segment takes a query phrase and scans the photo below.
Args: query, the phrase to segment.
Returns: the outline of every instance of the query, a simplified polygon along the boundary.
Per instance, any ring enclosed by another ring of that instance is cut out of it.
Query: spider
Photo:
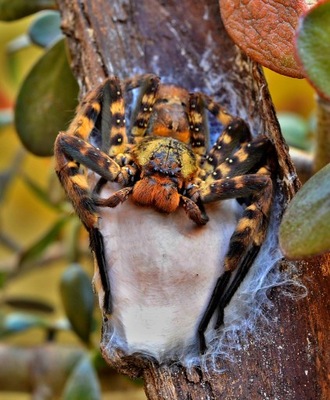
[[[263,242],[267,227],[273,193],[270,163],[271,142],[263,135],[253,139],[247,125],[243,120],[230,114],[210,96],[200,93],[191,93],[180,87],[162,84],[156,75],[145,74],[121,81],[116,77],[110,77],[93,91],[89,93],[81,103],[67,132],[60,132],[55,143],[56,172],[78,215],[90,234],[91,248],[96,258],[105,295],[103,307],[107,315],[112,313],[111,291],[104,251],[103,237],[98,228],[99,207],[115,207],[130,197],[138,205],[152,207],[162,213],[173,213],[182,206],[188,217],[196,224],[202,226],[209,221],[203,205],[228,199],[236,199],[244,208],[231,239],[224,263],[224,272],[219,276],[204,313],[200,320],[196,334],[201,353],[205,352],[207,347],[204,335],[212,317],[216,315],[215,329],[223,325],[224,309],[228,304],[247,273]],[[224,128],[214,145],[209,150],[206,111],[213,115]],[[139,88],[139,94],[131,118],[131,125],[127,128],[124,96],[135,88]],[[106,199],[99,197],[101,187],[108,182],[116,182],[122,187]],[[86,176],[86,168],[99,175],[97,184],[90,188]]]

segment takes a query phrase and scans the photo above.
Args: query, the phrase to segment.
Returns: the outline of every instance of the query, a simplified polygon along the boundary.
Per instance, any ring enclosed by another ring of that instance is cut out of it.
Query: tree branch
[[[109,75],[116,74],[121,78],[144,72],[154,72],[167,81],[176,82],[192,91],[197,89],[216,96],[231,112],[246,119],[254,132],[265,132],[274,144],[277,154],[279,167],[276,191],[280,215],[300,185],[281,134],[262,70],[235,46],[226,33],[221,22],[218,4],[215,0],[196,1],[126,0],[58,0],[63,20],[62,26],[67,37],[72,60],[72,68],[81,85],[82,92],[89,90]],[[210,364],[208,369],[197,369],[188,370],[179,365],[159,365],[150,359],[134,356],[128,357],[118,352],[110,357],[106,349],[110,328],[104,323],[101,346],[105,358],[119,370],[133,376],[143,376],[148,399],[269,399],[325,399],[330,397],[330,391],[327,376],[330,363],[328,350],[330,342],[327,332],[330,321],[328,293],[329,287],[329,259],[325,256],[298,265],[299,277],[308,288],[309,292],[305,298],[299,300],[285,296],[280,288],[271,290],[269,294],[274,306],[264,311],[270,324],[260,319],[255,330],[258,334],[242,339],[242,350],[233,350],[232,357],[235,362],[217,357],[216,368]],[[281,268],[291,270],[293,264],[284,261]]]

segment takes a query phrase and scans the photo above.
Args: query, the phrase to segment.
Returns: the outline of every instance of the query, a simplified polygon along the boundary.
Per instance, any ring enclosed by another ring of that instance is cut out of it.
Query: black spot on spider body
[[[226,129],[228,134],[233,137],[237,137],[239,139],[239,143],[242,143],[248,141],[246,140],[251,140],[251,135],[250,130],[246,122],[239,118],[237,118],[230,122]]]
[[[227,157],[225,160],[227,164],[232,166],[237,164],[238,160],[238,157],[234,156],[230,156],[232,157]]]
[[[67,170],[68,174],[68,176],[72,177],[78,175],[80,173],[79,170],[79,166],[76,164],[72,166],[69,166]]]
[[[244,217],[250,220],[256,219],[257,215],[258,215],[258,211],[254,209],[247,209],[244,213]]]
[[[94,108],[92,104],[88,104],[85,111],[85,114],[90,120],[95,121],[96,121],[99,113],[99,111]]]
[[[124,127],[125,125],[125,116],[123,114],[119,113],[116,113],[112,115],[112,119],[111,124],[114,126],[120,127]]]
[[[213,156],[214,155],[210,155],[206,157],[207,162],[213,166],[214,167],[218,165],[218,161],[217,157]]]
[[[201,137],[202,138],[198,138],[196,141],[196,139],[191,141],[191,146],[194,147],[204,147],[205,145],[205,140]]]
[[[237,258],[238,253],[239,254],[243,254],[245,252],[246,248],[245,244],[240,240],[239,239],[231,242],[230,245],[226,258],[228,259],[233,258]]]
[[[146,119],[142,118],[138,118],[135,122],[134,126],[137,127],[141,128],[145,128],[147,126],[147,122]]]
[[[213,172],[212,171],[212,175],[213,179],[214,179],[216,180],[221,178],[222,177],[221,175],[221,171],[217,170]]]
[[[117,134],[112,137],[111,136],[110,142],[110,146],[118,145],[122,143],[123,142],[123,138],[122,134],[118,133]]]
[[[122,92],[121,90],[119,81],[117,82],[109,82],[109,92],[112,103],[122,99]],[[107,90],[106,86],[103,90]]]
[[[142,102],[139,109],[141,109],[139,110],[146,113],[150,113],[152,110],[152,105],[150,103],[146,102]]]

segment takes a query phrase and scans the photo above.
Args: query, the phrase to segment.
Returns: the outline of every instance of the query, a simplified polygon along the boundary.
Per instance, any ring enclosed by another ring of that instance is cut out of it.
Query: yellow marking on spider
[[[258,174],[265,175],[269,175],[269,171],[266,167],[262,167],[258,170]]]
[[[124,102],[122,100],[118,100],[118,101],[112,103],[110,107],[111,113],[114,114],[119,114],[124,116],[124,111],[125,113],[124,106]]]
[[[82,138],[87,139],[88,136],[92,130],[94,126],[94,122],[91,119],[84,115],[82,115],[79,119],[77,124],[77,128],[75,129],[75,133],[78,133]]]
[[[227,125],[228,124],[233,120],[233,116],[232,116],[226,112],[222,111],[224,110],[219,110],[218,115],[217,113],[217,118],[223,125]]]
[[[101,106],[99,102],[96,101],[91,104],[93,105],[91,105],[94,110],[98,113],[101,111]]]
[[[203,118],[202,114],[195,111],[191,113],[191,119],[193,122],[194,123],[202,123],[203,119]]]
[[[143,136],[146,128],[144,127],[138,127],[136,126],[132,128],[131,131],[132,136],[135,138],[135,142],[138,143],[138,141],[143,139]]]
[[[110,157],[114,157],[121,153],[125,153],[124,152],[126,148],[126,144],[124,143],[116,145],[112,145],[110,151],[109,150],[109,155]]]
[[[239,162],[243,162],[248,159],[249,155],[245,150],[246,149],[242,149],[235,154],[235,155],[238,159]]]
[[[232,141],[232,137],[228,134],[224,134],[222,137],[222,143],[226,145],[230,144]]]
[[[216,169],[216,171],[220,171],[222,176],[225,177],[227,177],[230,172],[231,172],[231,168],[230,167],[223,164],[221,166]]]
[[[155,97],[153,93],[149,94],[144,94],[142,98],[142,103],[145,104],[149,105],[153,105],[154,101],[155,101]]]
[[[186,178],[187,178],[196,172],[197,165],[196,163],[196,159],[193,157],[192,157],[190,153],[186,151],[183,151],[181,155],[182,161],[182,168],[181,172],[183,177]]]
[[[79,174],[71,177],[71,181],[80,188],[85,190],[89,190],[88,184],[86,179],[85,176]]]
[[[77,168],[77,163],[73,161],[69,161],[66,166],[70,169],[73,168]]]
[[[239,222],[237,226],[236,231],[240,232],[244,232],[247,229],[254,228],[255,224],[256,226],[256,221],[255,219],[243,218],[239,221]]]

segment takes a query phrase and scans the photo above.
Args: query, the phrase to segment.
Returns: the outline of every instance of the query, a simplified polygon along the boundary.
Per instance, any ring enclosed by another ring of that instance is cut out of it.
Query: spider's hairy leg
[[[120,80],[116,77],[110,77],[100,87],[99,89],[96,89],[96,93],[99,91],[98,97],[101,105],[101,111],[99,124],[100,128],[102,141],[100,149],[112,157],[117,156],[125,151],[128,143],[128,140],[126,131],[125,110],[125,106],[121,84]]]
[[[134,142],[137,142],[145,136],[148,124],[157,95],[160,79],[160,78],[155,75],[151,74],[144,74],[136,77],[125,81],[125,90],[129,90],[140,87],[140,91],[132,117],[131,134]]]
[[[98,218],[95,209],[95,203],[91,196],[86,176],[83,172],[80,164],[98,174],[107,181],[115,181],[124,180],[121,170],[118,164],[107,155],[80,138],[76,136],[61,132],[58,136],[55,143],[55,158],[56,162],[55,169],[61,183],[72,202],[75,209],[87,229],[96,227]]]
[[[208,172],[212,171],[223,162],[232,155],[236,148],[244,143],[251,141],[251,135],[250,130],[248,126],[245,121],[239,118],[235,118],[228,124],[219,137],[206,156],[204,164],[202,168]]]
[[[272,182],[269,178],[269,182],[262,191],[262,192],[253,196],[251,200],[251,204],[246,207],[231,238],[228,251],[224,263],[225,271],[231,272],[238,268],[237,272],[232,282],[226,289],[218,303],[218,315],[216,324],[216,328],[223,324],[224,313],[224,309],[228,304],[239,286],[248,272],[263,242],[266,235],[267,228],[272,200]],[[267,176],[269,172],[266,167],[262,167],[257,173],[261,175]]]
[[[193,149],[194,153],[198,155],[200,159],[205,155],[208,144],[209,137],[208,126],[206,122],[206,119],[204,103],[202,97],[199,93],[191,93],[189,96],[189,104],[188,117],[190,129],[190,144]]]
[[[212,114],[213,114],[218,121],[224,126],[228,124],[233,120],[237,118],[232,115],[223,107],[210,96],[209,96],[205,94],[200,94],[202,97],[204,101],[204,105],[207,110]]]
[[[208,305],[198,328],[198,332],[200,344],[200,349],[202,353],[206,350],[204,333],[215,311],[218,310],[218,315],[215,327],[221,326],[223,322],[224,309],[231,299],[249,270],[263,242],[266,232],[272,199],[272,182],[268,168],[265,166],[259,169],[256,174],[240,176],[229,179],[223,179],[215,182],[211,185],[218,199],[237,198],[241,197],[250,199],[244,211],[230,240],[229,247],[225,260],[224,267],[225,271],[219,278],[217,283],[213,291]],[[228,287],[232,272],[237,269],[237,273]],[[214,201],[216,197],[202,198],[202,201]]]

